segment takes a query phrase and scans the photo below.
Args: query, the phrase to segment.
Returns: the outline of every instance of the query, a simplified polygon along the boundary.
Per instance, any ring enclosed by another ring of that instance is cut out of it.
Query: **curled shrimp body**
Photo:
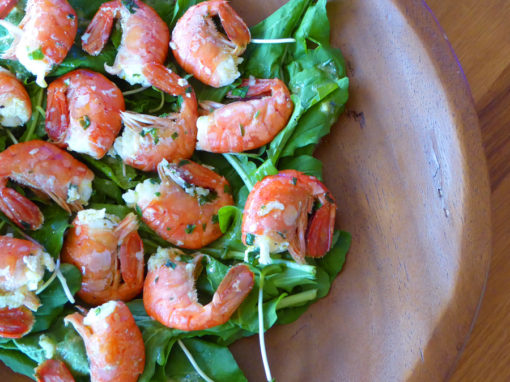
[[[137,232],[138,226],[136,215],[130,213],[121,221],[115,215],[106,214],[104,210],[88,210],[79,211],[67,236],[62,251],[62,261],[75,265],[82,272],[82,284],[78,294],[81,299],[92,305],[97,305],[112,300],[130,301],[143,289],[144,261],[143,243]]]
[[[239,56],[243,54],[250,39],[250,31],[244,22],[228,3],[224,0],[210,0],[190,7],[177,23],[172,33],[172,39],[171,46],[176,59],[186,72],[191,73],[202,82],[213,87],[220,87],[233,83],[240,75],[237,66],[243,61]],[[226,36],[218,31],[213,20],[213,16],[219,16],[223,28],[228,36]]]
[[[46,87],[45,76],[51,71],[53,67],[62,63],[73,43],[76,35],[78,26],[76,13],[66,0],[28,0],[25,10],[25,15],[20,24],[16,26],[4,20],[0,20],[0,25],[5,27],[13,36],[14,40],[11,46],[4,54],[2,58],[17,60],[29,71],[36,76],[36,81],[39,86]]]
[[[157,166],[161,184],[149,179],[137,185],[135,189],[122,195],[128,206],[140,208],[143,221],[160,236],[172,244],[185,248],[194,249],[200,248],[220,237],[222,233],[219,227],[217,214],[219,209],[224,206],[233,204],[233,199],[229,192],[229,185],[226,179],[208,168],[188,160],[182,160],[170,164],[165,159]]]
[[[227,321],[249,293],[254,285],[254,276],[249,267],[243,264],[232,267],[228,272],[218,287],[211,302],[206,305],[199,304],[194,282],[202,270],[201,260],[203,255],[196,255],[190,263],[183,262],[180,257],[185,254],[177,249],[165,249],[159,248],[156,254],[149,259],[148,266],[148,273],[145,281],[143,299],[145,308],[149,316],[166,326],[186,331],[201,330],[223,324]]]
[[[35,375],[37,379],[37,382],[75,382],[74,378],[67,367],[64,362],[54,359],[49,359],[39,365],[35,370]]]
[[[290,98],[290,94],[285,84],[279,79],[256,79],[252,80],[244,80],[241,85],[248,87],[247,100],[239,101],[227,105],[215,104],[211,106],[220,106],[207,115],[199,117],[197,121],[197,149],[219,153],[240,152],[258,148],[270,142],[286,125],[293,111],[293,105]]]
[[[48,142],[35,140],[27,142],[15,144],[0,153],[0,210],[17,225],[25,229],[37,229],[42,225],[44,218],[38,207],[32,201],[7,186],[8,179],[41,192],[48,196],[62,208],[69,212],[80,210],[88,201],[92,192],[92,182],[94,175],[85,165],[75,159],[67,152]]]
[[[48,96],[46,112],[46,130],[50,138],[61,147],[67,147],[69,150],[87,154],[97,159],[101,158],[108,152],[121,128],[121,119],[120,114],[125,108],[123,95],[116,85],[101,74],[87,70],[79,69],[69,73],[52,82],[48,88]]]
[[[164,91],[166,86],[173,83],[172,72],[163,65],[168,53],[168,46],[170,37],[167,25],[151,7],[138,0],[134,0],[127,2],[119,0],[114,0],[102,4],[82,37],[82,47],[88,54],[95,55],[100,53],[108,39],[115,19],[119,19],[122,30],[122,38],[114,64],[110,67],[105,64],[105,70],[112,75],[116,75],[133,85],[138,84],[145,86],[154,86]]]
[[[143,372],[145,363],[145,349],[142,335],[128,307],[122,301],[110,301],[92,310],[84,317],[79,312],[64,317],[64,323],[71,323],[82,338],[84,342],[90,366],[91,382],[110,382],[114,381],[125,382],[136,382]]]
[[[7,127],[14,127],[24,125],[31,117],[32,112],[31,107],[31,102],[28,93],[20,81],[10,72],[0,66],[0,125]]]
[[[19,338],[30,331],[35,321],[31,311],[36,311],[41,304],[35,293],[43,279],[45,270],[53,271],[56,265],[50,255],[43,251],[42,247],[30,241],[0,235],[0,337],[13,338]]]
[[[164,91],[171,94],[182,97],[181,110],[177,113],[173,113],[165,117],[159,117],[128,112],[122,113],[122,119],[125,127],[121,136],[116,139],[114,146],[116,152],[126,164],[144,171],[155,171],[159,163],[164,159],[170,161],[177,159],[189,158],[194,152],[196,141],[196,123],[198,115],[196,96],[185,81],[172,72],[170,76],[173,80],[173,84],[165,86]]]
[[[242,226],[242,240],[248,247],[258,247],[260,251],[260,262],[264,264],[270,263],[269,253],[286,251],[287,249],[296,262],[305,263],[305,256],[316,257],[323,257],[330,249],[333,235],[336,210],[336,204],[327,188],[316,178],[294,170],[284,170],[275,175],[266,177],[255,185],[249,195],[245,205]]]

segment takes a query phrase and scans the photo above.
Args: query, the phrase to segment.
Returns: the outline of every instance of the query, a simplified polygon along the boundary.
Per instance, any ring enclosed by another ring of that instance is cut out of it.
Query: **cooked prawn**
[[[126,164],[144,171],[155,171],[158,164],[164,159],[169,160],[188,158],[194,153],[197,132],[196,125],[198,114],[196,96],[188,85],[186,80],[182,79],[173,72],[170,76],[173,82],[166,85],[164,91],[171,94],[182,97],[181,109],[178,113],[174,113],[164,117],[159,117],[128,112],[122,113],[122,119],[125,127],[121,136],[116,139],[114,146],[116,152]]]
[[[120,114],[125,108],[123,95],[116,85],[101,74],[83,69],[78,69],[67,74],[52,82],[48,89],[48,96],[46,112],[46,130],[50,138],[59,146],[63,148],[68,147],[69,150],[87,154],[97,159],[102,158],[111,147],[121,128],[121,119]]]
[[[189,331],[206,329],[226,323],[231,316],[250,292],[254,284],[254,275],[247,265],[242,264],[232,267],[228,272],[218,287],[211,302],[204,306],[198,302],[197,292],[195,288],[195,281],[202,269],[201,261],[203,256],[197,254],[189,264],[185,262],[179,257],[185,254],[177,249],[166,249],[158,248],[157,253],[150,258],[148,264],[148,273],[145,281],[143,297],[144,305],[148,315],[168,327]]]
[[[35,375],[37,379],[37,382],[75,382],[74,378],[67,367],[64,362],[56,359],[49,359],[39,365],[35,370]]]
[[[41,304],[35,293],[43,279],[45,270],[53,271],[56,265],[50,255],[43,251],[42,247],[30,241],[0,235],[0,337],[13,338],[19,338],[30,331],[35,321],[31,311],[36,311]]]
[[[31,102],[28,93],[20,81],[9,71],[1,67],[0,68],[0,124],[5,127],[14,127],[24,125],[31,118],[32,110]]]
[[[254,79],[243,81],[241,86],[248,87],[246,96],[247,100],[239,101],[225,105],[217,104],[211,104],[215,109],[208,115],[199,117],[197,121],[197,149],[219,153],[240,152],[258,148],[270,142],[286,125],[293,111],[293,105],[290,98],[290,94],[285,84],[280,79]]]
[[[94,175],[88,168],[65,151],[50,143],[37,140],[15,144],[0,153],[0,210],[16,224],[22,228],[36,230],[42,225],[44,218],[38,207],[30,200],[7,186],[9,179],[36,190],[41,191],[52,199],[62,208],[69,212],[81,210],[83,205],[87,203],[92,193],[92,182]]]
[[[143,243],[137,232],[138,226],[136,215],[130,213],[121,221],[115,215],[106,214],[104,210],[96,210],[90,209],[78,212],[71,228],[66,237],[62,252],[62,261],[75,265],[82,272],[82,284],[78,294],[81,299],[92,305],[97,305],[112,300],[130,301],[143,289],[144,261]]]
[[[143,221],[160,236],[172,244],[185,248],[194,249],[201,248],[221,236],[217,214],[219,209],[224,206],[233,204],[233,199],[229,192],[229,185],[226,179],[208,168],[188,160],[175,161],[171,164],[164,160],[157,167],[161,183],[148,179],[123,195],[128,206],[135,207],[141,211]]]
[[[212,0],[203,2],[189,8],[179,20],[173,30],[171,46],[174,55],[178,63],[183,67],[186,72],[191,73],[202,82],[213,87],[220,87],[233,83],[240,75],[237,67],[242,61],[241,57],[250,41],[250,31],[244,22],[229,4],[224,0]],[[219,32],[214,23],[213,16],[219,16],[221,24],[227,35]]]
[[[114,381],[131,382],[136,382],[143,372],[145,363],[145,348],[142,336],[128,307],[122,301],[111,301],[90,310],[84,318],[79,312],[64,317],[64,323],[71,323],[82,338],[84,342],[90,366],[91,382],[110,382]]]
[[[164,91],[169,86],[173,83],[172,72],[163,65],[167,56],[170,36],[167,25],[151,7],[138,0],[123,1],[119,0],[114,0],[102,4],[82,37],[82,47],[88,54],[95,55],[100,53],[108,39],[112,29],[114,20],[119,18],[122,30],[122,38],[115,61],[112,67],[105,65],[105,70],[112,75],[117,75],[131,84],[140,84],[144,86],[154,86]]]
[[[37,84],[42,87],[46,87],[45,76],[51,71],[53,67],[62,63],[73,43],[77,32],[77,17],[76,13],[66,0],[28,0],[25,10],[25,15],[20,24],[16,26],[4,20],[0,20],[0,25],[6,28],[13,35],[14,40],[11,46],[4,54],[2,58],[7,59],[16,59],[30,72],[35,75]]]
[[[294,170],[284,170],[275,175],[266,177],[255,185],[249,195],[245,205],[242,226],[242,240],[250,249],[257,246],[260,250],[260,262],[267,265],[271,260],[268,254],[288,250],[296,262],[305,263],[305,256],[314,257],[322,257],[329,251],[332,241],[336,210],[336,203],[327,188],[316,178]]]

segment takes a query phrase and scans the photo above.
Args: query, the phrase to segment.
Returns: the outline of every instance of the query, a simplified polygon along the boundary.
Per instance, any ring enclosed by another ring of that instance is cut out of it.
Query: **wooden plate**
[[[337,0],[329,3],[333,45],[341,48],[347,60],[352,81],[351,96],[346,112],[321,147],[319,155],[325,163],[325,180],[339,202],[337,226],[353,233],[353,244],[344,270],[334,284],[330,295],[315,305],[294,324],[271,329],[266,338],[273,373],[278,381],[436,381],[444,379],[452,368],[473,323],[485,283],[490,254],[489,188],[478,123],[467,83],[452,51],[435,19],[422,0]],[[233,346],[235,355],[250,381],[264,381],[264,376],[256,338],[249,338]],[[233,5],[250,24],[257,22],[284,2],[276,0],[237,0]],[[10,381],[26,381],[3,368],[0,374]]]
[[[272,370],[277,381],[438,381],[444,379],[452,368],[471,328],[485,283],[490,255],[490,229],[489,186],[478,123],[468,86],[456,58],[435,19],[422,0],[337,0],[329,3],[328,10],[332,27],[332,44],[341,48],[347,60],[352,83],[347,111],[320,148],[319,155],[325,164],[325,180],[339,202],[337,226],[353,233],[353,243],[344,270],[334,284],[330,295],[315,305],[294,324],[272,329],[266,338]],[[236,357],[250,381],[264,381],[264,375],[257,349],[257,338],[251,338],[233,346]],[[233,4],[251,24],[278,7],[283,1],[239,1]]]

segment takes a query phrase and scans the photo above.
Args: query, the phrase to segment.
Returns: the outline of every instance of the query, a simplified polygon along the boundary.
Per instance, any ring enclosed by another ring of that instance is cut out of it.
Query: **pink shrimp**
[[[116,85],[101,74],[87,70],[79,69],[66,74],[50,84],[48,91],[48,98],[46,112],[46,130],[50,138],[58,145],[63,148],[68,147],[69,150],[87,154],[97,159],[101,158],[108,152],[121,128],[121,119],[120,114],[125,108],[123,95]]]
[[[60,64],[65,58],[74,41],[78,26],[76,13],[66,0],[28,0],[25,11],[25,15],[20,24],[16,26],[4,20],[0,20],[0,25],[5,27],[13,36],[14,40],[11,46],[4,54],[2,58],[7,59],[16,59],[29,71],[36,76],[36,81],[39,86],[46,87],[45,77],[55,66]]]
[[[293,111],[293,106],[288,89],[280,79],[258,79],[256,80],[244,80],[242,86],[248,87],[247,100],[240,101],[224,105],[204,102],[203,105],[213,106],[214,110],[208,115],[199,117],[197,121],[197,149],[219,153],[240,152],[258,148],[270,142],[286,125]]]
[[[231,316],[250,292],[254,284],[254,276],[249,267],[243,264],[232,267],[228,272],[218,287],[211,302],[205,306],[199,303],[195,286],[195,281],[202,269],[201,262],[203,255],[196,255],[190,263],[183,262],[180,257],[185,254],[177,249],[165,249],[159,248],[157,253],[149,259],[147,276],[145,281],[143,299],[145,308],[149,316],[166,326],[186,331],[201,330],[223,324],[229,320]]]
[[[185,80],[173,73],[169,73],[172,83],[167,83],[163,89],[167,93],[182,97],[182,103],[180,112],[171,114],[165,118],[128,112],[121,113],[125,127],[121,136],[116,139],[114,149],[126,164],[144,171],[155,171],[158,164],[164,159],[169,160],[189,158],[194,152],[196,141],[196,123],[198,115],[196,96]]]
[[[0,268],[2,272],[0,276],[0,337],[11,338],[19,338],[30,331],[35,321],[31,311],[35,311],[40,307],[40,302],[35,293],[41,284],[46,270],[53,271],[55,267],[53,260],[50,255],[43,251],[42,247],[30,241],[0,235]]]
[[[32,110],[31,102],[28,93],[20,81],[10,72],[0,66],[0,124],[5,127],[12,127],[24,125],[31,118]]]
[[[163,160],[158,166],[158,171],[161,181],[159,185],[150,178],[137,185],[135,189],[127,192],[123,197],[128,206],[140,208],[143,221],[164,239],[173,244],[184,248],[195,249],[203,247],[221,236],[217,215],[219,209],[224,206],[233,204],[233,199],[229,192],[229,185],[226,179],[208,168],[187,160],[183,160],[172,163]]]
[[[244,22],[228,3],[224,0],[210,0],[190,7],[177,23],[172,33],[172,39],[171,46],[176,59],[186,72],[191,73],[202,82],[213,87],[220,87],[230,84],[241,75],[236,66],[243,61],[239,56],[243,54],[250,39],[250,31]],[[218,31],[213,20],[213,16],[219,16],[223,28],[228,36],[226,36]]]
[[[275,175],[266,177],[255,185],[249,195],[245,205],[242,227],[242,238],[244,243],[250,247],[254,246],[260,248],[260,262],[264,264],[270,263],[269,253],[288,250],[296,262],[305,263],[305,256],[316,257],[323,257],[330,249],[333,235],[336,210],[336,204],[327,188],[316,178],[294,170],[284,170]]]
[[[21,228],[36,230],[42,225],[44,218],[38,207],[30,200],[7,186],[9,179],[44,193],[52,199],[62,208],[69,212],[80,210],[88,201],[92,192],[92,182],[94,175],[88,168],[65,151],[50,143],[42,141],[35,140],[27,142],[15,144],[0,153],[0,210],[10,219]]]
[[[35,375],[37,379],[37,382],[75,382],[74,378],[67,367],[64,362],[54,359],[49,359],[39,365],[35,370]]]
[[[78,294],[81,299],[92,305],[97,305],[112,300],[119,300],[128,301],[132,299],[142,291],[144,274],[144,260],[143,243],[137,232],[138,226],[136,215],[128,214],[121,222],[115,215],[106,214],[104,210],[88,210],[79,211],[66,237],[61,256],[63,262],[71,263],[81,270],[82,276],[82,284]]]
[[[90,310],[84,318],[79,312],[64,317],[64,323],[71,323],[82,338],[84,342],[90,367],[91,382],[109,382],[113,381],[136,382],[143,372],[145,363],[145,348],[142,335],[128,307],[122,301],[111,301]]]
[[[167,56],[170,36],[167,25],[151,7],[138,0],[123,1],[119,0],[103,3],[82,37],[82,47],[88,54],[95,55],[100,53],[108,39],[115,19],[120,19],[122,30],[122,37],[120,46],[113,66],[105,66],[105,70],[112,75],[117,75],[131,84],[141,84],[145,86],[151,85],[163,90],[173,83],[172,71],[166,68],[163,64]]]

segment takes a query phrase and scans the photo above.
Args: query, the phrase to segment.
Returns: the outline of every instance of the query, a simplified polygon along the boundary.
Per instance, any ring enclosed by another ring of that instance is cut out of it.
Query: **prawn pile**
[[[188,378],[222,381],[246,380],[226,346],[242,337],[259,333],[266,376],[271,381],[262,333],[278,322],[297,318],[296,314],[326,294],[342,266],[350,240],[349,234],[335,229],[338,196],[322,182],[322,164],[311,155],[322,137],[328,133],[346,103],[349,83],[341,53],[329,45],[329,36],[317,36],[309,22],[327,26],[326,1],[292,0],[250,30],[239,13],[227,0],[202,1],[189,6],[163,0],[111,0],[95,7],[84,0],[0,0],[0,360],[15,370],[40,381],[179,381]],[[5,348],[21,357],[15,364],[1,351]],[[213,365],[203,361],[203,354],[214,354]],[[270,26],[282,20],[289,24],[276,30]]]

